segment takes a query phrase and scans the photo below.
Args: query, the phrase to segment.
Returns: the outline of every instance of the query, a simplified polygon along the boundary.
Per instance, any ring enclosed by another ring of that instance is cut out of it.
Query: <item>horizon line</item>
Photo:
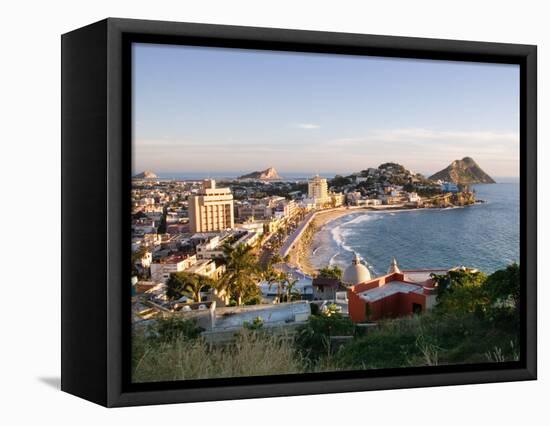
[[[138,174],[149,171],[155,174],[171,175],[198,174],[202,174],[206,177],[214,175],[219,175],[225,174],[229,175],[220,177],[233,177],[230,175],[238,175],[247,174],[255,172],[260,172],[267,169],[262,169],[250,171],[245,171],[241,170],[237,171],[181,171],[158,171],[151,168],[145,168],[140,171],[132,170],[132,175]],[[282,172],[276,169],[277,173],[280,175],[287,175],[292,174],[309,175],[314,176],[318,174],[330,175],[347,177],[361,172],[362,171],[352,172],[318,171],[294,171]],[[489,175],[493,178],[518,178],[522,176],[518,175]],[[438,172],[427,173],[415,172],[427,177]]]

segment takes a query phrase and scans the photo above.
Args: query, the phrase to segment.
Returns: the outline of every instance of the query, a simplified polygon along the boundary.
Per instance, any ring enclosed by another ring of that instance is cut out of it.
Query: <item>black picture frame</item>
[[[62,44],[62,390],[108,407],[372,390],[527,380],[536,380],[536,352],[537,184],[536,180],[537,100],[537,46],[525,45],[261,28],[109,18],[63,35]],[[520,234],[522,275],[520,361],[495,364],[479,364],[280,376],[201,380],[182,382],[130,384],[130,290],[129,263],[130,219],[131,65],[130,44],[140,42],[342,54],[520,64]]]

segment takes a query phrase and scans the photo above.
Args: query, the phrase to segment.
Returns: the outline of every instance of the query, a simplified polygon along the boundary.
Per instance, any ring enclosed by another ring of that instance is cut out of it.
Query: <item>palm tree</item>
[[[215,288],[216,284],[215,280],[205,276],[196,274],[194,274],[192,279],[185,288],[185,291],[189,292],[192,296],[194,301],[199,302],[201,301],[201,297],[200,293],[202,289],[209,288]]]
[[[226,269],[221,281],[222,287],[234,298],[238,305],[242,304],[244,298],[249,298],[258,294],[258,290],[257,283],[260,277],[260,273],[257,260],[252,253],[252,247],[242,244],[235,247],[228,244],[224,246],[224,253],[226,260]]]
[[[201,298],[200,293],[203,288],[207,287],[216,288],[216,282],[211,278],[201,275],[184,272],[171,273],[169,280],[167,282],[167,296],[172,300],[181,297],[182,295],[189,296],[196,302],[200,302]]]
[[[328,278],[341,280],[343,272],[342,271],[338,266],[334,266],[334,267],[327,266],[319,270],[319,274],[318,276],[322,278]]]
[[[276,300],[278,304],[281,300],[281,297],[283,293],[284,285],[286,278],[284,274],[275,270],[272,265],[268,265],[267,269],[264,271],[263,276],[264,280],[268,283],[270,291],[273,285],[277,285],[277,293]]]
[[[294,299],[300,296],[300,294],[296,288],[296,284],[297,284],[299,280],[295,278],[294,278],[289,274],[285,279],[286,283],[285,288],[285,300],[286,302],[290,302]]]

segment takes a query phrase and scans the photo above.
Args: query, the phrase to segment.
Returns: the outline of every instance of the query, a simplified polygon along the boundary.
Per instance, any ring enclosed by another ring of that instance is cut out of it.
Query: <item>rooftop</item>
[[[185,270],[185,272],[192,273],[196,273],[203,270],[208,264],[213,263],[211,260],[207,259],[205,260],[200,260],[196,263]]]
[[[422,284],[429,280],[432,273],[434,274],[443,275],[448,273],[448,269],[428,269],[424,270],[403,270],[402,272],[404,275],[406,281],[410,281],[416,283]]]
[[[401,281],[392,281],[379,287],[369,290],[367,290],[358,294],[361,298],[368,302],[374,302],[395,294],[400,293],[412,293],[410,292],[423,293],[423,287],[418,285],[408,283]]]
[[[287,303],[272,305],[261,305],[231,308],[226,308],[216,309],[216,329],[229,329],[242,327],[244,322],[253,322],[255,318],[260,317],[266,326],[281,325],[297,322],[302,322],[308,319],[311,312],[308,302],[300,301],[298,302]]]
[[[159,259],[159,260],[154,262],[154,263],[167,264],[171,264],[178,263],[185,260],[190,258],[192,256],[188,254],[175,254]]]

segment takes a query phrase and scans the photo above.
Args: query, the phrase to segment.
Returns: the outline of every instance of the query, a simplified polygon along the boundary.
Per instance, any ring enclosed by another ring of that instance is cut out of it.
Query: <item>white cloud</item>
[[[317,129],[321,128],[320,127],[320,125],[312,123],[301,123],[296,125],[297,128],[308,130]]]

